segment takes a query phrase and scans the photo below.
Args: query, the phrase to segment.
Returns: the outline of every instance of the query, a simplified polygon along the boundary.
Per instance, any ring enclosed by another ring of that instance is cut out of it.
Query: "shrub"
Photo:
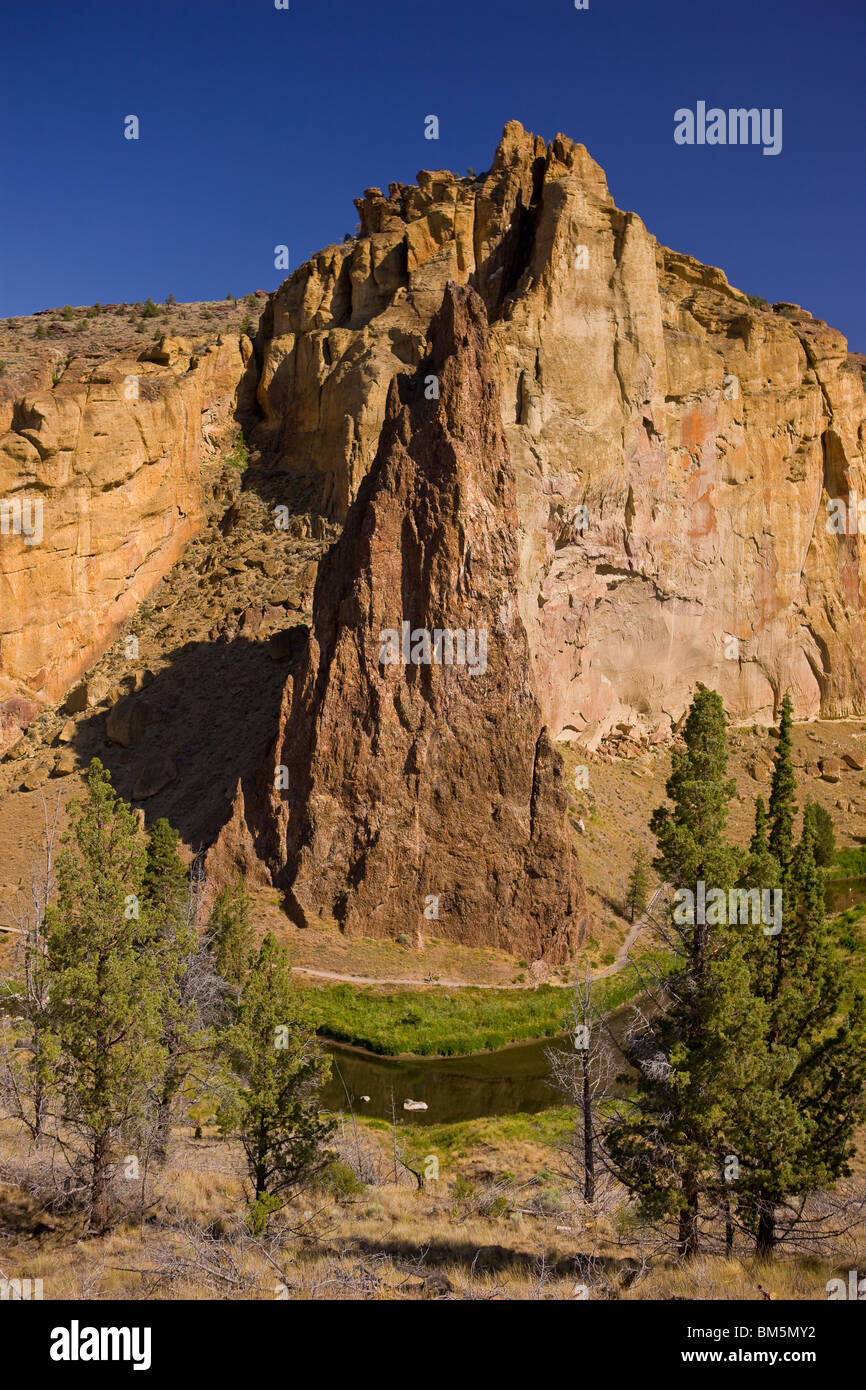
[[[74,309],[68,304],[62,309],[62,315],[63,319],[69,321],[74,317]]]
[[[330,1162],[319,1177],[319,1186],[336,1198],[353,1196],[365,1192],[366,1186],[356,1175],[350,1165],[341,1160],[337,1159]]]
[[[148,296],[141,311],[143,318],[151,318],[159,316],[160,310],[156,304],[152,300],[150,296]]]
[[[226,458],[226,463],[242,471],[246,469],[249,465],[249,455],[247,447],[242,436],[237,442],[233,450]]]

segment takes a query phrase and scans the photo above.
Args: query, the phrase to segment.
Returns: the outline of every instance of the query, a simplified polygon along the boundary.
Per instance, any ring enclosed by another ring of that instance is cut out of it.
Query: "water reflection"
[[[535,1113],[563,1102],[551,1083],[547,1049],[558,1042],[551,1039],[519,1045],[489,1053],[449,1059],[404,1059],[384,1058],[339,1044],[327,1045],[333,1059],[332,1076],[323,1097],[326,1107],[391,1120],[392,1104],[399,1122],[416,1125],[451,1123],[487,1116],[515,1113]],[[403,1101],[409,1099],[427,1102],[427,1111],[403,1111]],[[368,1104],[361,1101],[362,1094],[370,1097]]]

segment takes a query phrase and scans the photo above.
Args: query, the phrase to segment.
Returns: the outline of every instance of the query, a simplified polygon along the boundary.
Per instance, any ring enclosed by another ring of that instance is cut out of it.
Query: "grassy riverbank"
[[[465,988],[396,989],[378,986],[362,988],[343,984],[317,987],[300,986],[310,1020],[322,1037],[354,1044],[380,1055],[456,1056],[502,1048],[511,1043],[555,1036],[566,1029],[572,997],[568,989],[542,985],[535,989],[500,990]],[[636,964],[596,984],[597,995],[605,1011],[613,1010],[639,992],[645,983],[650,967],[656,973],[670,964],[667,954],[654,950],[638,957]]]
[[[825,876],[828,881],[834,881],[840,879],[854,879],[866,876],[866,846],[862,847],[842,849],[837,852],[835,862],[825,870]]]

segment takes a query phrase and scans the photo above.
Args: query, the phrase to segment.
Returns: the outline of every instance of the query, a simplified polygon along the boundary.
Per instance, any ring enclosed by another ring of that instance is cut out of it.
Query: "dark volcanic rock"
[[[550,741],[531,682],[527,638],[517,602],[517,500],[489,355],[485,307],[474,291],[450,282],[431,328],[429,356],[416,374],[393,380],[377,457],[348,515],[345,531],[322,561],[315,589],[312,632],[284,701],[284,722],[273,762],[284,767],[285,790],[261,793],[246,813],[260,852],[265,848],[298,922],[336,918],[351,934],[394,937],[419,931],[465,944],[493,946],[560,963],[583,934],[585,915],[583,886],[569,837],[561,759]],[[435,631],[465,634],[466,658],[461,664],[458,637],[448,665],[448,637],[435,644]],[[404,623],[420,664],[404,660]]]

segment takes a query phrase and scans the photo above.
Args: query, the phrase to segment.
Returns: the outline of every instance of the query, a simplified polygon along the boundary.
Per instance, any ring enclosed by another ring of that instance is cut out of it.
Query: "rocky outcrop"
[[[594,745],[616,725],[650,736],[671,732],[699,681],[719,689],[734,719],[770,721],[785,689],[791,689],[798,718],[863,713],[866,708],[862,539],[828,532],[826,502],[865,489],[866,421],[862,358],[847,353],[843,337],[792,304],[770,307],[733,289],[721,271],[661,247],[636,215],[616,208],[601,170],[582,147],[560,135],[549,144],[510,122],[488,173],[479,179],[422,171],[417,185],[368,190],[359,203],[359,235],[318,254],[277,291],[263,316],[257,343],[262,452],[298,478],[323,509],[342,519],[374,458],[391,377],[421,360],[429,324],[449,279],[475,286],[491,317],[491,355],[517,487],[520,601],[539,698],[553,736]]]
[[[11,429],[0,437],[0,505],[4,510],[0,543],[0,750],[14,740],[40,707],[57,700],[98,657],[203,524],[202,465],[235,428],[234,413],[254,388],[250,340],[234,337],[197,352],[181,339],[167,339],[144,354],[113,357],[95,366],[84,359],[72,360],[53,389],[27,393],[10,404]]]
[[[558,963],[577,942],[584,926],[583,888],[571,846],[561,765],[533,689],[526,634],[518,600],[516,488],[502,426],[482,300],[471,290],[450,283],[431,328],[430,349],[419,371],[392,380],[378,454],[348,512],[344,532],[320,563],[313,604],[313,630],[284,701],[282,728],[256,804],[244,810],[298,921],[337,920],[347,933],[393,937],[421,932],[468,945],[492,945]]]

